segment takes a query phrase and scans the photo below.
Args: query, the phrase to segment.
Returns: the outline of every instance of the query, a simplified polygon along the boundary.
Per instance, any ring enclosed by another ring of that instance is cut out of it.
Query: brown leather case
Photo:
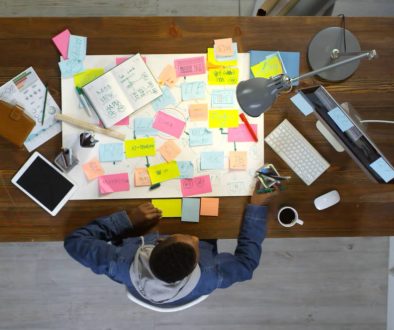
[[[24,112],[24,109],[17,105],[13,105],[6,102],[0,100],[0,135],[14,144],[18,146],[21,146],[35,126],[35,121]]]

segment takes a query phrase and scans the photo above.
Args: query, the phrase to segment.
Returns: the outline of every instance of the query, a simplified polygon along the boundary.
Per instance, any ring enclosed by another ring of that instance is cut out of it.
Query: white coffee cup
[[[296,224],[303,225],[304,223],[298,216],[298,212],[293,208],[289,206],[283,206],[278,212],[278,216],[277,214],[278,221],[282,226],[287,227],[291,227],[295,225]]]

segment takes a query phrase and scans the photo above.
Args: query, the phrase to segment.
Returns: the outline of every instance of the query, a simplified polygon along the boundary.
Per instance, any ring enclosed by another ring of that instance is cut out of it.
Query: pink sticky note
[[[106,194],[116,192],[125,191],[129,191],[130,188],[129,181],[128,173],[120,173],[118,174],[114,174],[101,176],[98,178],[100,195],[101,194]]]
[[[161,111],[159,111],[156,116],[154,121],[152,127],[160,131],[175,137],[178,138],[180,137],[184,129],[186,123],[185,122],[167,114]]]
[[[252,136],[248,130],[245,124],[241,124],[236,128],[229,128],[228,131],[228,142],[254,142],[254,140]],[[256,134],[257,137],[257,124],[251,124],[253,130]]]
[[[181,179],[180,181],[182,194],[184,197],[201,194],[208,193],[212,192],[211,180],[209,175],[202,175],[204,176],[195,177],[191,179]]]
[[[115,126],[127,126],[129,125],[129,121],[130,117],[128,116],[122,119],[118,122],[113,125]],[[100,119],[97,126],[104,127],[102,122],[101,121]]]
[[[174,60],[174,65],[176,72],[177,77],[183,77],[193,75],[203,74],[206,72],[205,63],[205,58],[204,56],[200,56],[198,57],[186,58],[182,59],[178,59]]]
[[[122,63],[131,57],[129,56],[125,56],[127,57],[118,57],[115,59],[116,65],[118,65]],[[146,63],[146,58],[145,56],[141,56],[144,62]]]
[[[69,30],[67,29],[65,30],[54,37],[53,36],[52,40],[60,52],[64,60],[68,59],[68,51],[70,35],[71,34]]]

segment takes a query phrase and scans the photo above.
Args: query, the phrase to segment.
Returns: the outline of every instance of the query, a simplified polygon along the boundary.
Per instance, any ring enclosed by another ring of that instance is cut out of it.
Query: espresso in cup
[[[299,219],[297,211],[293,208],[289,206],[285,206],[280,209],[278,213],[278,220],[281,225],[287,227],[291,227],[296,224],[304,225],[303,224],[303,220]]]

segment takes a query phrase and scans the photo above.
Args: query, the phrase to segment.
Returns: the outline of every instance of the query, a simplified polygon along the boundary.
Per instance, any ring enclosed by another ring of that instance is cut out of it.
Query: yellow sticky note
[[[75,75],[74,76],[74,83],[75,87],[79,87],[80,88],[85,85],[89,83],[100,76],[104,74],[104,68],[92,68],[94,69],[89,69]]]
[[[157,164],[159,165],[154,165],[149,167],[148,170],[152,185],[153,184],[154,184],[173,179],[177,178],[180,176],[180,172],[176,161],[170,161],[172,162]]]
[[[191,121],[206,121],[208,118],[208,105],[206,104],[190,104],[188,109],[189,111],[189,117]]]
[[[162,217],[181,217],[182,213],[182,199],[152,199],[152,203],[154,206],[162,211]]]
[[[155,143],[155,139],[152,137],[148,138],[144,138],[132,140],[126,140],[125,143],[125,148],[126,158],[140,157],[147,156],[153,156],[156,154]]]
[[[211,85],[234,85],[238,84],[239,69],[237,68],[218,68],[216,69],[209,69],[208,72],[208,84]]]
[[[209,68],[213,68],[233,66],[237,66],[237,60],[221,61],[217,61],[215,57],[214,48],[208,48],[207,51],[207,67]]]
[[[145,186],[151,186],[151,183],[148,171],[146,167],[142,167],[144,168],[135,168],[134,173],[134,183],[136,187]]]
[[[267,79],[274,76],[284,73],[284,72],[281,60],[278,55],[273,55],[268,57],[263,61],[251,67],[251,70],[255,78],[265,78]]]
[[[238,127],[239,125],[239,121],[238,110],[210,110],[209,113],[209,128],[229,128]]]
[[[158,149],[160,153],[167,162],[169,162],[175,159],[181,152],[181,150],[175,142],[171,140],[168,140],[159,147],[161,148]]]
[[[229,168],[232,170],[246,170],[247,168],[247,152],[241,151],[231,151],[229,154]]]

